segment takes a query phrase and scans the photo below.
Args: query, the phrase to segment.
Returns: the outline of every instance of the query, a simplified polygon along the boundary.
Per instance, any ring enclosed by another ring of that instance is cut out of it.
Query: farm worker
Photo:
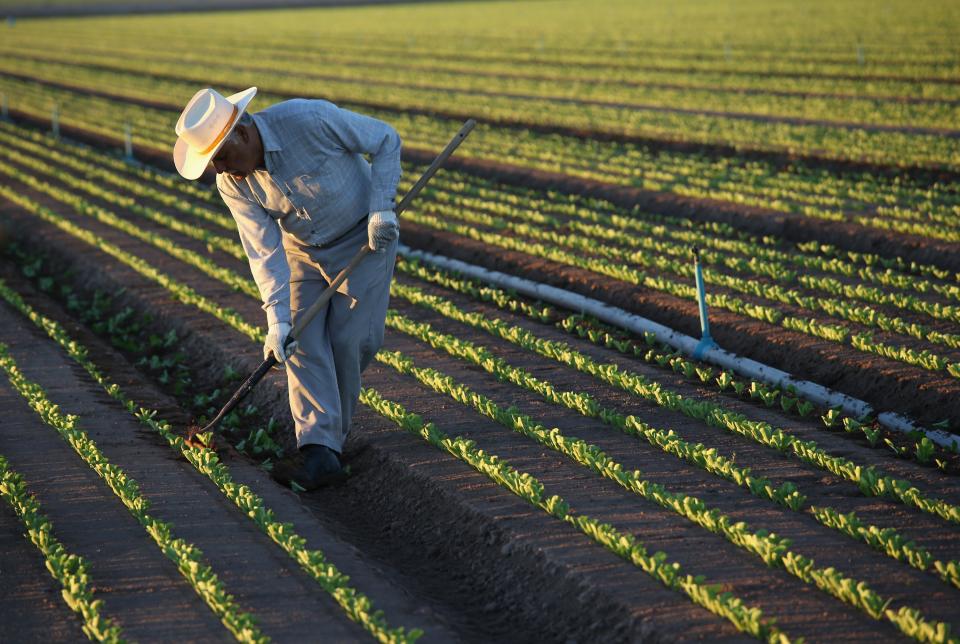
[[[217,173],[215,185],[232,214],[267,316],[268,331],[263,350],[265,359],[271,352],[286,367],[290,407],[303,466],[276,464],[273,476],[285,484],[294,481],[309,490],[342,477],[340,457],[359,396],[361,374],[381,346],[399,235],[394,196],[401,173],[400,159],[401,141],[395,129],[384,122],[343,109],[325,100],[285,100],[251,115],[245,110],[258,89],[253,87],[226,98],[211,88],[198,91],[185,107],[176,126],[175,164],[182,177],[197,180],[211,162]],[[299,313],[312,304],[366,242],[375,252],[367,256],[341,285],[336,295],[285,353],[284,346]]]

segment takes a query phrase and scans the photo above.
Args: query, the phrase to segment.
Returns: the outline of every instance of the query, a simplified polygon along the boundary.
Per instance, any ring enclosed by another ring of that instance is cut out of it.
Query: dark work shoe
[[[303,462],[303,466],[296,466],[289,462],[275,464],[272,474],[273,478],[285,486],[292,487],[291,483],[295,483],[306,491],[314,490],[323,486],[341,482],[346,479],[347,474],[341,466],[337,453],[324,445],[309,444],[300,449]]]
[[[308,444],[301,448],[300,451],[304,458],[304,469],[307,476],[313,479],[319,479],[342,473],[342,468],[337,453],[327,446],[316,444]]]

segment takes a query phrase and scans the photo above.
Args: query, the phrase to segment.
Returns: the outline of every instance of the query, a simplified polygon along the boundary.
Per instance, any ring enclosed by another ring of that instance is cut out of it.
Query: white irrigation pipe
[[[605,322],[639,334],[647,332],[655,334],[658,339],[688,356],[698,353],[698,359],[708,362],[755,380],[783,389],[792,386],[797,394],[823,407],[838,407],[848,416],[859,418],[875,413],[873,407],[866,402],[809,381],[797,379],[783,371],[712,345],[702,347],[699,340],[648,319],[595,299],[589,298],[569,291],[431,253],[412,249],[402,244],[398,248],[399,253],[407,257],[419,259],[441,268],[454,271],[555,305],[589,314]],[[877,421],[886,428],[907,434],[916,431],[922,432],[933,442],[942,447],[951,448],[955,445],[960,446],[960,436],[942,431],[922,428],[905,416],[890,412],[877,413]]]

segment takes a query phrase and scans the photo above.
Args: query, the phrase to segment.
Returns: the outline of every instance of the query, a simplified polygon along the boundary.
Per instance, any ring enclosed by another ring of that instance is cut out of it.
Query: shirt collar
[[[252,117],[260,135],[264,149],[265,163],[268,172],[273,172],[273,164],[272,153],[276,153],[282,150],[279,140],[264,118],[260,114],[250,113]]]

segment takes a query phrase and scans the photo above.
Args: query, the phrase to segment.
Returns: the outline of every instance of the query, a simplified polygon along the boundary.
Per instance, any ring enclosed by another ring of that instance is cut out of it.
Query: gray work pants
[[[298,446],[321,444],[341,453],[359,397],[362,373],[383,344],[385,320],[398,242],[394,240],[383,253],[371,253],[357,266],[328,303],[300,335],[298,349],[286,362],[289,398]],[[292,323],[314,302],[367,241],[367,219],[363,217],[357,225],[341,237],[322,247],[309,246],[284,233],[284,246],[291,272],[290,290]]]

